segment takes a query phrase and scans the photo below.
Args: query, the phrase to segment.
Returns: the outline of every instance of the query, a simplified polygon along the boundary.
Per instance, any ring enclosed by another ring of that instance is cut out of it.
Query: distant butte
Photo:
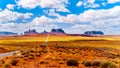
[[[66,34],[63,29],[59,28],[60,29],[51,29],[51,32],[49,33],[54,34]]]
[[[103,35],[105,34],[101,31],[88,31],[84,32],[84,35]]]

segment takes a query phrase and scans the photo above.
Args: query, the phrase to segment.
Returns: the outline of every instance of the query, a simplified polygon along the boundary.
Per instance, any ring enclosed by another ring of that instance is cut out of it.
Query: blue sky
[[[66,33],[78,33],[80,34],[86,32],[84,31],[89,31],[93,30],[102,31],[106,34],[120,34],[120,0],[0,0],[0,31],[9,31],[13,32],[22,33],[27,30],[30,29],[35,29],[39,32],[45,31],[43,30],[49,31],[53,28],[60,28],[64,29]]]

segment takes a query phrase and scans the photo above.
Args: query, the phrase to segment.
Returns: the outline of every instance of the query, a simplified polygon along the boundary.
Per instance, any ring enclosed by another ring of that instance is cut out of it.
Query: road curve
[[[10,56],[14,55],[14,54],[19,52],[20,51],[16,51],[14,52],[9,52],[0,54],[0,58]]]
[[[13,52],[1,53],[0,56],[0,58],[9,56],[13,56],[15,53],[19,53],[21,51],[15,51]],[[48,42],[49,34],[48,34],[46,38],[44,43],[42,44],[46,46],[47,42]]]

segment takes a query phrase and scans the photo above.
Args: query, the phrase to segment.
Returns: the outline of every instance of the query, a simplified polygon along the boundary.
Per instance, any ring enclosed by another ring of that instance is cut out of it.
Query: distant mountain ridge
[[[11,32],[1,31],[0,34],[0,36],[12,35],[19,35],[17,33]]]
[[[59,28],[57,29],[51,29],[51,31],[50,32],[44,31],[40,33],[35,30],[37,29],[29,29],[29,30],[24,32],[24,34],[21,33],[21,35],[34,35],[45,34],[49,34],[53,35],[51,34],[56,35],[65,35],[78,36],[100,36],[105,34],[101,31],[87,31],[82,34],[70,34],[66,33],[63,29]],[[1,33],[0,31],[0,36],[13,36],[20,35],[18,33],[10,32],[2,31]]]

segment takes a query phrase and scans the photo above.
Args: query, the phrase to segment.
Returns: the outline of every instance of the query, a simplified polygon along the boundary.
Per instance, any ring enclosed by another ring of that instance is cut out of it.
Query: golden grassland
[[[62,45],[63,45],[67,46],[65,45],[78,46],[84,46],[99,47],[109,47],[113,48],[120,49],[120,37],[111,37],[107,36],[97,37],[93,37],[77,36],[53,36],[53,35],[49,37],[48,42],[48,46],[50,42],[58,43]],[[43,35],[45,36],[26,36],[10,37],[0,37],[0,46],[6,48],[10,50],[26,49],[32,47],[30,46],[42,45],[46,39],[47,35]]]

